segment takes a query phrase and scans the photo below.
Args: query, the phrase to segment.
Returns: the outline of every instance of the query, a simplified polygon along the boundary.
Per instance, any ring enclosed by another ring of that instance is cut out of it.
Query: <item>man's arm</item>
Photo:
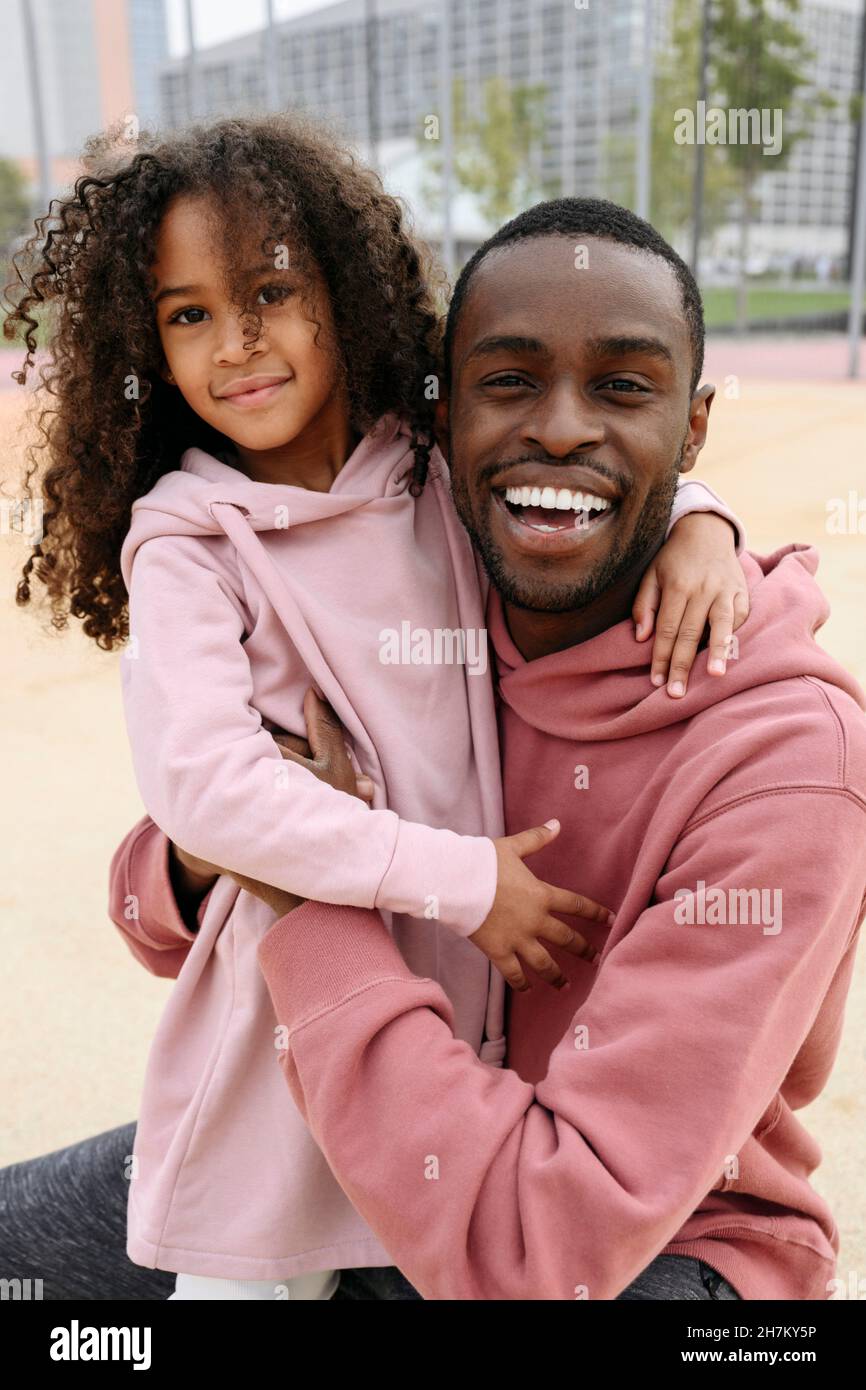
[[[126,835],[112,857],[109,873],[109,916],[121,932],[133,955],[152,973],[164,977],[176,978],[200,927],[210,891],[223,869],[197,858],[173,844],[149,816],[144,816]],[[332,774],[330,768],[336,760],[330,747],[321,763],[315,759],[307,739],[276,729],[272,735],[284,760],[303,760],[312,772],[324,780],[345,780],[348,761]],[[269,902],[278,917],[304,900],[256,882],[256,894]],[[356,794],[364,800],[370,795],[369,779],[357,777]],[[242,888],[252,882],[235,875]]]
[[[690,827],[673,852],[654,902],[630,925],[620,920],[611,935],[594,987],[552,1055],[548,1073],[535,1088],[510,1071],[488,1067],[452,1035],[452,1008],[438,984],[412,976],[375,913],[310,903],[278,921],[259,945],[260,961],[288,1044],[280,1059],[292,1094],[341,1185],[409,1279],[428,1299],[573,1299],[583,1287],[593,1301],[615,1298],[670,1240],[717,1182],[727,1160],[742,1148],[776,1095],[814,1019],[863,912],[866,817],[861,799],[835,786],[756,793]],[[679,925],[677,891],[698,883],[782,892],[782,930],[765,932],[763,925]]]
[[[112,857],[109,873],[109,914],[135,958],[152,973],[161,977],[176,978],[195,938],[213,881],[200,876],[198,882],[173,856],[170,840],[148,816],[144,816],[126,835]]]

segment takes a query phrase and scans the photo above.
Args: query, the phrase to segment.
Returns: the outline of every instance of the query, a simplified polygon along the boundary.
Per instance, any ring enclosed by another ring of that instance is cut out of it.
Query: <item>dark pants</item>
[[[124,1176],[124,1160],[133,1150],[135,1123],[131,1123],[46,1155],[0,1169],[0,1279],[42,1280],[42,1297],[47,1300],[166,1300],[174,1290],[175,1274],[133,1264],[125,1253],[128,1183]],[[625,1300],[730,1300],[740,1298],[728,1282],[702,1261],[687,1257],[659,1255],[618,1298]],[[418,1300],[422,1297],[395,1267],[344,1269],[334,1300]]]

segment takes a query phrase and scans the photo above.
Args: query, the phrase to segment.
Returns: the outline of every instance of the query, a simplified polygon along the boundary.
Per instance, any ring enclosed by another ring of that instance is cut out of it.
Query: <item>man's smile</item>
[[[506,538],[517,548],[525,553],[555,557],[572,552],[598,533],[606,530],[619,508],[620,493],[613,483],[587,468],[551,467],[545,464],[530,463],[516,465],[499,478],[492,489],[493,515],[501,522]]]
[[[508,500],[508,496],[519,490],[509,488],[507,493],[501,489],[493,489],[493,515],[500,521],[507,539],[515,548],[528,554],[560,557],[576,550],[609,528],[618,512],[618,505],[596,498],[587,507],[585,493],[580,507],[559,505],[557,497],[574,496],[565,489],[546,489],[541,495],[541,505],[525,505]]]

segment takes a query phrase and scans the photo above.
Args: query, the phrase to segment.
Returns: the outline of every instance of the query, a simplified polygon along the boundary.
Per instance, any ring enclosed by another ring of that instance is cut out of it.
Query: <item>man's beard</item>
[[[476,522],[471,509],[469,496],[460,475],[452,475],[452,493],[456,509],[463,525],[480,555],[492,583],[505,602],[515,607],[541,612],[566,612],[586,608],[630,573],[643,571],[664,540],[675,497],[683,448],[667,474],[648,492],[632,536],[614,548],[576,583],[556,583],[556,559],[549,561],[549,577],[519,578],[506,569],[501,553],[494,545],[488,519],[481,528]]]

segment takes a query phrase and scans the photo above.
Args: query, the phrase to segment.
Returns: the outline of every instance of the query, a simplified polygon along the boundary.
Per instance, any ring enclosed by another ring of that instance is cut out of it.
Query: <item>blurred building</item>
[[[261,110],[267,106],[266,92],[274,91],[278,108],[298,108],[334,121],[348,138],[371,149],[380,142],[418,135],[424,115],[438,111],[438,53],[439,5],[422,0],[344,0],[320,10],[275,24],[273,42],[266,33],[252,33],[199,52],[193,80],[185,57],[169,62],[161,77],[162,113],[166,125],[181,125],[190,118]],[[497,75],[511,83],[546,87],[546,148],[538,150],[536,171],[540,178],[561,180],[566,191],[600,192],[606,185],[618,134],[627,138],[633,132],[635,79],[643,44],[642,0],[607,0],[583,10],[561,0],[451,0],[453,79],[464,81],[470,115],[480,115],[484,80]],[[661,42],[669,0],[657,0],[657,36]]]
[[[852,191],[855,163],[856,127],[849,110],[851,98],[862,89],[864,0],[804,0],[798,23],[815,55],[810,67],[814,92],[828,93],[838,104],[830,111],[817,110],[808,138],[797,143],[787,166],[761,180],[756,192],[761,205],[754,240],[756,252],[838,256],[845,253],[852,210]]]
[[[153,123],[160,116],[159,75],[168,53],[163,0],[30,0],[38,57],[46,141],[54,193],[62,190],[78,173],[77,159],[86,138],[119,118],[135,117],[142,125]],[[2,0],[4,82],[0,94],[0,156],[14,159],[32,182],[36,183],[38,162],[21,0]]]
[[[385,175],[396,149],[404,183],[421,186],[421,154],[412,154],[425,116],[439,112],[439,0],[346,0],[196,52],[195,58],[168,59],[163,0],[30,0],[36,20],[48,138],[56,187],[74,177],[74,157],[88,134],[131,112],[145,125],[180,126],[195,118],[293,108],[327,118]],[[636,104],[644,47],[644,0],[556,0],[450,0],[453,78],[462,81],[470,115],[481,116],[485,80],[498,75],[512,84],[544,88],[544,138],[532,155],[532,178],[539,195],[581,193],[627,200],[633,177]],[[815,53],[810,69],[815,89],[836,99],[835,109],[817,112],[810,135],[796,146],[788,165],[758,180],[758,211],[752,233],[753,269],[786,259],[838,259],[846,251],[851,210],[856,138],[849,100],[861,87],[863,0],[804,0],[798,21]],[[0,96],[0,154],[13,155],[32,173],[35,156],[19,0],[0,0],[7,34],[4,90]],[[654,45],[660,53],[668,44],[672,0],[654,0]],[[717,230],[711,252],[722,259],[737,247],[734,223]],[[465,196],[460,217],[471,240],[478,217]],[[425,234],[435,241],[436,210],[423,211]]]
[[[179,126],[191,117],[259,110],[274,105],[326,116],[368,153],[418,134],[424,115],[437,111],[439,5],[422,0],[345,0],[276,26],[271,36],[258,32],[202,51],[197,58],[194,91],[186,59],[169,62],[160,77],[163,122]],[[535,173],[546,184],[554,180],[558,191],[617,197],[628,183],[633,162],[636,93],[644,48],[643,0],[606,0],[583,9],[560,0],[452,0],[452,72],[464,82],[471,112],[478,114],[485,79],[499,74],[513,84],[545,85],[546,142],[536,153]],[[788,167],[760,179],[756,192],[759,207],[752,239],[754,258],[841,256],[847,247],[856,136],[848,104],[860,87],[863,0],[805,0],[798,20],[816,55],[810,66],[815,88],[837,100],[834,110],[818,113],[812,133],[795,148]],[[668,42],[671,0],[656,0],[654,44],[660,49]],[[736,236],[733,226],[719,232],[721,250]]]

